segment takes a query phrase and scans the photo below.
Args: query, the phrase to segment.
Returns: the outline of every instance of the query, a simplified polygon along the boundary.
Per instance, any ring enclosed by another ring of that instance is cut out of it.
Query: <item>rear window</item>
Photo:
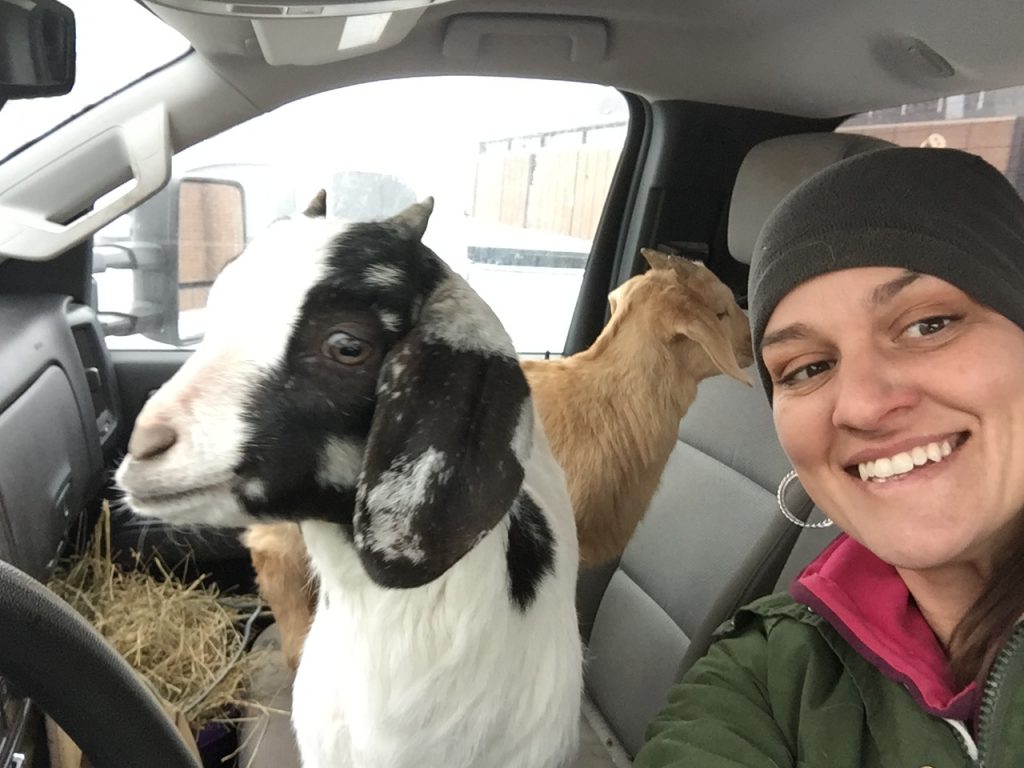
[[[871,135],[903,146],[916,147],[947,147],[965,150],[980,156],[1005,174],[1020,194],[1024,194],[1024,86],[943,97],[929,101],[863,113],[847,120],[839,131]]]

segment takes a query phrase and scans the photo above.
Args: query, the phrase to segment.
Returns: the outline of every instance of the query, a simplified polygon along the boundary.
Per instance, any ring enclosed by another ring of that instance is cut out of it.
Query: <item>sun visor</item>
[[[411,31],[426,8],[451,0],[322,0],[315,2],[308,0],[250,0],[236,3],[223,0],[147,0],[152,4],[190,13],[228,17],[250,22],[263,56],[270,65],[320,65],[351,58],[387,48],[400,42]]]

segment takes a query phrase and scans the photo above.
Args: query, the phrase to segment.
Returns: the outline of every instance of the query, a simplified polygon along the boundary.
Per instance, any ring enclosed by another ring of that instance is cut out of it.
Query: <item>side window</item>
[[[979,155],[1006,175],[1020,194],[1024,194],[1024,86],[952,96],[925,102],[859,114],[846,121],[838,130],[875,136],[903,146],[920,147],[957,148]]]
[[[217,272],[275,218],[299,213],[320,188],[327,189],[329,215],[356,220],[388,217],[427,195],[435,197],[435,208],[424,241],[488,301],[502,320],[522,355],[561,353],[597,225],[626,134],[626,104],[617,90],[591,85],[505,78],[415,78],[366,84],[310,97],[248,122],[180,153],[174,160],[172,184],[155,197],[96,235],[93,268],[99,310],[112,348],[148,348],[189,345],[201,339],[206,295]]]

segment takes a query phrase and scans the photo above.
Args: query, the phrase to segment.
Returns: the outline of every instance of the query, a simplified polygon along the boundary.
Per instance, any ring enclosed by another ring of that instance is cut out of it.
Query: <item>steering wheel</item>
[[[200,768],[152,693],[141,684],[130,667],[90,624],[43,586],[8,563],[0,562],[0,673],[20,692],[50,714],[79,746],[95,768]]]

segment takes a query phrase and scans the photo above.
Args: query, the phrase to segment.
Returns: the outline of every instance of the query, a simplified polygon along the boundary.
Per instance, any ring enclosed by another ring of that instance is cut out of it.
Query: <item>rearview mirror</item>
[[[12,99],[61,95],[70,92],[75,82],[76,27],[72,10],[56,0],[0,0],[0,101]]]

